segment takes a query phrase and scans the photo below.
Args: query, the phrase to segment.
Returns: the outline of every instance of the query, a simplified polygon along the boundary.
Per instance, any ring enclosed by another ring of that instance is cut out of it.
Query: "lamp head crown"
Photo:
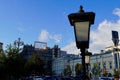
[[[84,12],[83,7],[81,4],[80,8],[79,13],[83,13]]]

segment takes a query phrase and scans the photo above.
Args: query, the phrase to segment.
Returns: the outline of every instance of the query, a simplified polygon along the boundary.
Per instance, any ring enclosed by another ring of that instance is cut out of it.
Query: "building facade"
[[[24,56],[26,59],[30,57],[31,55],[36,53],[40,54],[41,59],[45,61],[46,62],[46,66],[45,67],[48,73],[52,74],[50,75],[55,75],[59,76],[64,75],[64,71],[68,64],[70,66],[71,70],[71,76],[76,76],[76,70],[75,68],[77,64],[81,64],[82,66],[82,63],[81,56],[71,54],[67,54],[67,52],[65,51],[59,50],[61,49],[57,46],[59,45],[54,45],[54,47],[52,48],[47,47],[43,49],[35,49],[35,47],[31,45],[25,45],[23,49],[24,54],[25,54]],[[120,63],[119,59],[120,61],[119,55],[120,49],[120,45],[116,47],[112,46],[106,48],[99,53],[91,53],[93,54],[90,58],[90,62],[88,66],[89,76],[94,77],[106,76],[110,76],[114,75],[114,71],[115,69],[119,69],[120,67]],[[82,71],[82,68],[81,69]]]
[[[115,69],[119,69],[120,66],[118,65],[120,65],[119,60],[119,52],[120,46],[117,47],[117,49],[113,46],[109,46],[111,47],[108,47],[103,50],[102,49],[100,53],[94,53],[90,58],[90,62],[88,66],[89,74],[89,76],[93,77],[108,76],[113,76],[115,72],[114,71]],[[67,55],[69,55],[66,51],[66,55],[57,57],[55,58],[53,58],[52,63],[52,69],[55,73],[56,72],[57,75],[65,75],[63,74],[65,67],[66,69],[66,65],[70,65],[72,73],[71,72],[71,76],[76,76],[76,73],[75,68],[77,64],[81,64],[82,66],[82,63],[81,56],[75,57],[75,56],[71,58],[70,56],[68,58]],[[62,54],[61,52],[60,54]]]
[[[90,58],[90,64],[88,66],[89,70],[88,68],[89,72],[89,75],[92,77],[97,77],[100,76],[98,77],[103,76],[113,76],[114,75],[114,71],[115,69],[119,69],[120,67],[120,65],[119,60],[120,60],[119,56],[120,46],[117,47],[117,51],[116,48],[113,46],[109,46],[111,47],[108,47],[103,50],[99,53],[93,54]],[[72,71],[72,76],[76,76],[75,70],[75,66],[79,63],[80,64],[82,64],[82,61],[80,56],[79,58],[71,60],[70,63],[70,64]]]
[[[25,59],[29,59],[33,54],[39,54],[40,58],[45,62],[45,66],[44,66],[46,74],[51,74],[52,72],[52,48],[47,47],[45,48],[41,48],[37,49],[39,48],[36,49],[34,46],[30,45],[24,45],[23,49],[22,54],[23,55]]]
[[[54,74],[54,75],[59,76],[64,76],[64,71],[67,67],[68,65],[71,66],[70,63],[71,65],[71,61],[72,61],[76,58],[78,58],[78,56],[71,54],[67,54],[67,52],[65,51],[61,51],[63,50],[58,49],[59,51],[57,52],[59,52],[57,57],[53,57],[52,62],[52,70]],[[76,62],[76,61],[75,60],[75,62]]]

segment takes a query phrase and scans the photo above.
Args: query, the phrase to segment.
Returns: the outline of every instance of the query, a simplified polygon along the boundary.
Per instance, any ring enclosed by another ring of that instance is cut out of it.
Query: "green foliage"
[[[71,76],[72,72],[70,65],[67,65],[65,69],[64,70],[64,75],[67,76]]]
[[[108,73],[106,68],[103,68],[103,76],[107,77]]]
[[[15,47],[16,46],[9,44],[11,45],[7,45],[7,49],[5,51],[7,55],[6,63],[8,76],[10,77],[10,80],[12,75],[15,79],[19,79],[17,78],[21,77],[23,69],[22,71],[23,67],[24,63],[23,65],[23,59],[19,53],[19,48]]]
[[[120,72],[120,69],[114,69],[114,76],[119,76]]]
[[[27,61],[25,65],[25,69],[30,72],[28,72],[29,76],[30,74],[34,75],[32,74],[37,75],[42,75],[43,72],[44,74],[44,66],[45,64],[43,60],[42,61],[39,54],[33,54]]]
[[[42,59],[41,61],[40,55],[33,53],[33,54],[30,58],[26,60],[27,59],[24,59],[23,55],[20,54],[20,50],[21,50],[20,48],[10,44],[11,45],[7,45],[6,49],[4,52],[1,48],[0,53],[0,80],[17,80],[21,77],[29,76],[29,75],[33,74],[37,75],[41,75],[45,72],[44,65],[45,67],[45,63]]]
[[[75,68],[76,76],[79,76],[81,74],[82,70],[82,65],[78,63],[75,65]]]
[[[11,45],[7,45],[6,49],[7,48],[5,51],[7,53],[7,57],[15,59],[19,52],[19,49],[13,45],[9,44]]]
[[[6,60],[6,56],[3,50],[1,48],[0,53],[0,80],[5,80],[3,79],[7,76],[4,75],[8,74],[6,72],[6,64],[5,66]]]
[[[100,76],[100,71],[101,73],[100,66],[96,63],[95,63],[92,69],[92,73],[93,73],[95,77]]]

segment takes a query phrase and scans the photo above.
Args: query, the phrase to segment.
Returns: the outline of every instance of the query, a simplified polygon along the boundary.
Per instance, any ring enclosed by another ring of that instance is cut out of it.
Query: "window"
[[[100,68],[100,61],[98,64],[99,70]]]
[[[106,68],[106,62],[103,62],[103,68]]]
[[[110,61],[109,64],[109,68],[112,69],[112,61]]]

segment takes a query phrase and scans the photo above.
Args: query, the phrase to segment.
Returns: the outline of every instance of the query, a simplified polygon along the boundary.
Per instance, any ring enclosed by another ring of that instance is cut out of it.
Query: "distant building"
[[[26,59],[30,58],[33,53],[35,53],[34,47],[31,45],[24,45],[23,48],[22,54],[23,54],[25,59]]]
[[[34,46],[30,45],[24,45],[22,53],[23,54],[25,59],[31,58],[30,57],[34,54],[39,54],[41,59],[45,62],[45,66],[44,67],[47,73],[48,71],[49,75],[52,71],[52,49],[51,49],[47,47],[43,49],[44,48],[38,48],[37,46],[37,50]]]
[[[70,61],[77,57],[79,57],[73,54],[67,54],[67,52],[65,51],[59,50],[61,49],[57,47],[59,46],[55,45],[53,49],[53,53],[52,64],[52,71],[53,75],[59,76],[63,76],[64,74],[64,70],[67,66],[68,65],[70,64]]]
[[[60,55],[60,48],[58,48],[58,45],[54,45],[54,47],[52,49],[52,57],[55,58],[59,57]]]
[[[67,63],[68,59],[64,56],[60,57],[56,57],[52,59],[52,71],[54,75],[60,75],[58,76],[63,75],[63,70],[64,72],[65,67],[68,62]]]
[[[49,74],[56,75],[61,76],[59,75],[64,75],[64,70],[68,64],[69,65],[70,65],[72,72],[71,76],[76,76],[75,67],[78,63],[81,64],[82,64],[81,56],[76,55],[72,54],[67,54],[67,52],[66,51],[62,51],[58,46],[59,45],[54,45],[53,48],[50,48],[46,46],[46,43],[41,43],[40,41],[40,44],[44,44],[42,46],[40,49],[38,46],[41,46],[37,41],[37,48],[31,45],[24,45],[23,50],[24,58],[27,59],[33,54],[40,54],[40,58],[45,61],[46,65],[45,66],[46,70]],[[91,77],[100,76],[105,76],[114,75],[114,71],[117,67],[118,70],[120,67],[120,45],[118,45],[118,47],[111,46],[106,48],[99,53],[95,54],[96,53],[91,53],[93,54],[90,59],[89,72]],[[98,72],[93,72],[96,71]],[[2,43],[1,44],[2,46]]]
[[[48,75],[49,73],[51,76],[52,72],[52,49],[48,47],[45,49],[35,49],[35,53],[39,54],[41,59],[44,61],[46,65],[45,64],[45,69]]]

